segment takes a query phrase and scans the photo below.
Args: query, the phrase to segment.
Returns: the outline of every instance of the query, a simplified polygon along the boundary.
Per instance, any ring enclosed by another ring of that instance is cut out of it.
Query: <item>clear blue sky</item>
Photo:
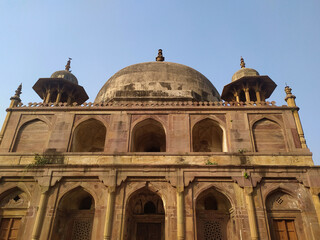
[[[157,53],[157,49],[162,48],[167,61],[182,63],[198,70],[210,79],[221,94],[224,85],[229,83],[234,72],[240,68],[239,63],[240,56],[244,56],[247,67],[255,68],[261,75],[269,75],[278,85],[270,100],[276,101],[279,106],[285,104],[285,83],[292,87],[297,104],[301,108],[300,114],[308,146],[314,154],[313,158],[316,164],[320,165],[320,148],[319,144],[320,126],[319,100],[320,82],[319,76],[320,56],[320,0],[259,0],[243,1],[181,0],[124,0],[120,1],[96,0],[54,0],[27,0],[0,0],[0,69],[2,86],[0,90],[0,121],[2,125],[5,115],[5,109],[9,106],[10,98],[19,84],[23,83],[22,103],[40,102],[40,99],[32,89],[33,84],[41,77],[49,77],[54,71],[64,69],[68,57],[72,57],[72,70],[90,97],[89,101],[93,101],[97,93],[110,76],[122,68],[135,63],[153,61]]]

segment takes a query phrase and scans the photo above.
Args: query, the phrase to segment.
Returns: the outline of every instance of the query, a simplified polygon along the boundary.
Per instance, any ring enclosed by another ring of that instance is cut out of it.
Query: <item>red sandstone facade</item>
[[[113,77],[112,84],[107,82],[94,103],[70,103],[78,97],[71,96],[73,79],[64,92],[57,73],[52,79],[56,82],[45,85],[39,79],[37,92],[44,99],[44,103],[24,105],[20,103],[20,91],[13,97],[1,134],[0,157],[0,239],[177,239],[281,239],[317,239],[320,233],[319,219],[320,215],[320,168],[313,165],[312,155],[306,145],[291,89],[286,89],[288,106],[278,106],[265,100],[274,89],[273,82],[245,68],[224,92],[230,102],[222,101],[213,86],[210,101],[206,101],[207,93],[200,94],[203,79],[196,74],[191,77],[200,78],[198,87],[194,92],[184,89],[183,80],[179,81],[175,76],[190,74],[190,69],[168,63],[164,66],[162,61],[139,67],[148,79],[152,78],[147,69],[160,69],[157,77],[162,78],[165,70],[167,78],[173,80],[164,84],[166,91],[158,87],[156,96],[148,89],[137,89],[139,85],[127,87],[122,84],[128,76],[120,72]],[[132,69],[126,69],[125,74],[132,74]],[[87,95],[82,92],[81,100]]]

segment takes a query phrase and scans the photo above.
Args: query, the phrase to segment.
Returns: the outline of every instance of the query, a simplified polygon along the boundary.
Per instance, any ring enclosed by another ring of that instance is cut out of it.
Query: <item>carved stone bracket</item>
[[[303,184],[305,187],[309,188],[310,186],[310,184],[308,183],[310,183],[306,177],[301,175],[297,175],[299,176],[296,176],[296,180],[297,179],[299,183]]]
[[[251,176],[245,175],[247,176],[232,176],[232,180],[236,183],[242,188],[247,187],[256,187],[258,183],[262,180],[262,177],[258,176]]]
[[[172,172],[168,172],[166,176],[166,179],[169,181],[171,185],[177,189],[177,192],[183,192],[185,187],[184,180],[184,171],[181,169],[177,169],[176,171]]]
[[[125,181],[127,177],[128,176],[123,175],[123,176],[115,169],[110,169],[112,170],[103,173],[102,175],[98,176],[101,181],[102,181],[104,185],[108,187],[109,194],[115,192],[117,187],[121,185],[121,183]]]
[[[311,187],[310,190],[313,195],[319,195],[320,193],[320,187]]]
[[[38,183],[41,189],[41,193],[44,193],[48,191],[50,187],[54,186],[56,183],[60,181],[62,177],[55,177],[47,176],[43,176],[41,177],[34,177],[34,178]]]

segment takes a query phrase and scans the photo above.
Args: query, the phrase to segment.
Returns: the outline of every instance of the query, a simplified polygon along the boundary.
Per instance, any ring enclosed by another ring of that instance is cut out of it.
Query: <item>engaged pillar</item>
[[[184,210],[184,186],[180,187],[177,187],[177,239],[180,240],[184,240],[185,238],[185,233]]]
[[[108,197],[106,213],[104,231],[104,240],[109,240],[111,239],[112,231],[113,216],[115,199],[115,187],[109,187],[108,190]]]
[[[258,231],[256,221],[255,210],[254,205],[253,192],[253,188],[251,187],[244,187],[245,196],[247,207],[249,224],[250,228],[251,239],[254,240],[258,240]]]
[[[38,210],[37,213],[35,223],[33,229],[32,236],[32,240],[38,240],[40,237],[41,232],[44,220],[44,218],[47,206],[48,197],[48,193],[49,187],[41,187],[41,193]]]

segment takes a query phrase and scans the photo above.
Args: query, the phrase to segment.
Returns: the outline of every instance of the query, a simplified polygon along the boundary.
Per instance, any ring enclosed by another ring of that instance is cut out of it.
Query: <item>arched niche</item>
[[[98,120],[94,119],[89,119],[79,124],[74,131],[73,137],[72,141],[71,152],[103,152],[104,150],[105,141],[106,135],[106,128],[103,123]]]
[[[218,240],[232,239],[236,234],[232,232],[232,224],[234,224],[230,219],[231,203],[225,195],[213,188],[211,188],[201,193],[197,198],[196,203],[196,217],[197,235],[197,239],[220,239]]]
[[[68,239],[72,240],[83,239],[91,239],[93,223],[95,207],[95,203],[93,197],[86,191],[81,187],[79,187],[65,194],[60,201],[55,215],[54,228],[51,239],[54,240]]]
[[[193,152],[222,152],[223,150],[223,131],[219,125],[214,121],[210,119],[204,119],[194,125],[192,132],[193,148]]]
[[[299,239],[299,226],[302,226],[301,214],[300,205],[298,201],[293,197],[280,189],[279,189],[268,195],[266,202],[266,206],[268,217],[270,232],[272,239],[288,239],[292,240]]]
[[[49,134],[49,129],[48,125],[44,122],[38,119],[34,120],[26,123],[20,128],[14,145],[13,152],[27,152],[40,153],[44,151],[48,140]]]
[[[166,152],[166,135],[163,127],[161,123],[153,119],[146,119],[139,123],[135,125],[135,126],[132,131],[131,150],[131,152]]]
[[[142,240],[146,239],[161,240],[165,240],[165,213],[162,200],[160,196],[146,188],[144,188],[132,194],[127,204],[126,209],[126,230],[124,239],[131,240]]]
[[[23,227],[27,210],[29,206],[30,202],[29,196],[23,191],[19,188],[13,188],[0,195],[0,239],[22,239],[23,231]]]
[[[280,125],[277,123],[271,120],[264,118],[260,120],[256,122],[255,122],[252,128],[255,147],[256,152],[281,152],[286,151],[285,139],[284,136],[283,131]]]

